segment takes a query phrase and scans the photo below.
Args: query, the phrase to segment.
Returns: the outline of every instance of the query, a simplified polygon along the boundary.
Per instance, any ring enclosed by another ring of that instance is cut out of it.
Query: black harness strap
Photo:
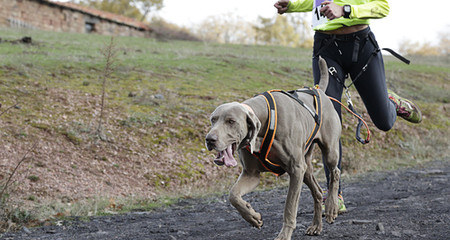
[[[298,92],[304,92],[309,94],[313,96],[319,96],[316,90],[314,88],[314,91],[306,88],[305,89],[301,89],[289,91],[288,92],[282,91],[280,92],[288,96],[297,102],[302,106],[308,110],[308,111],[314,119],[316,123],[319,123],[320,120],[318,114],[315,112],[310,108],[302,101],[295,95]]]
[[[321,53],[332,44],[335,43],[336,39],[336,36],[338,35],[331,35],[331,38],[324,38],[323,41],[325,41],[325,44],[318,50],[316,54],[314,54],[314,57],[316,57],[320,56]]]
[[[314,93],[313,98],[314,96],[314,98],[316,113],[316,121],[315,126],[313,131],[310,135],[307,141],[305,148],[305,150],[309,148],[311,145],[315,136],[319,130],[321,126],[322,120],[322,110],[321,97],[316,88],[310,88],[308,89]]]
[[[389,48],[384,48],[380,49],[379,46],[373,37],[374,36],[369,34],[368,37],[375,47],[375,49],[372,53],[368,59],[366,63],[361,70],[355,77],[356,78],[352,79],[352,82],[347,88],[349,87],[356,82],[363,73],[367,70],[368,66],[376,55],[382,50],[383,50],[387,51],[400,60],[407,64],[410,64],[410,61],[399,54],[393,50]],[[359,38],[357,36],[358,40],[359,42]],[[355,46],[356,48],[356,44],[355,42]],[[353,54],[353,58],[355,57]]]
[[[315,125],[313,130],[308,138],[306,142],[305,149],[305,150],[309,148],[311,145],[315,136],[319,130],[321,126],[322,118],[322,110],[321,97],[316,88],[308,88],[304,87],[306,88],[296,90],[291,92],[297,93],[298,92],[306,93],[312,95],[314,99],[314,103],[315,105],[314,107],[316,111],[314,113],[313,117],[315,121]],[[294,97],[297,101],[298,102],[308,110],[309,109],[306,104],[303,103],[298,97]]]
[[[262,165],[269,171],[278,176],[279,176],[285,173],[285,171],[280,165],[273,163],[267,158],[271,148],[276,133],[277,123],[277,111],[276,102],[271,92],[279,92],[284,94],[288,96],[297,102],[302,106],[308,110],[311,114],[315,121],[315,125],[314,129],[309,136],[305,145],[305,149],[308,149],[312,143],[315,136],[319,130],[321,126],[321,114],[322,110],[321,99],[320,95],[315,88],[306,88],[304,89],[295,90],[287,92],[279,90],[273,90],[265,92],[261,94],[265,99],[268,109],[269,114],[268,121],[268,126],[261,145],[259,152],[255,152],[253,153],[259,160]],[[316,111],[312,111],[305,103],[298,98],[297,92],[301,92],[309,94],[313,96],[314,98],[315,107]]]
[[[352,62],[354,63],[358,62],[359,51],[360,45],[360,40],[361,40],[359,36],[355,36],[354,46],[353,49],[352,58]]]
[[[404,62],[404,63],[409,65],[410,64],[410,60],[407,59],[399,54],[393,50],[389,48],[382,48],[382,50],[384,50],[390,53],[394,56],[400,60]]]
[[[327,35],[323,34],[318,37],[325,42],[313,57],[316,58],[326,49],[333,43],[338,47],[337,41],[354,41],[352,56],[352,62],[356,63],[359,59],[359,51],[360,45],[362,40],[369,39],[375,47],[375,49],[367,60],[366,63],[360,71],[355,77],[352,81],[353,82],[346,87],[349,87],[356,82],[363,73],[367,70],[368,66],[376,55],[382,50],[384,50],[390,53],[395,57],[407,64],[410,64],[410,61],[393,50],[389,48],[380,48],[373,36],[370,32],[370,28],[364,31],[357,34],[333,35]],[[341,55],[343,53],[338,49]]]

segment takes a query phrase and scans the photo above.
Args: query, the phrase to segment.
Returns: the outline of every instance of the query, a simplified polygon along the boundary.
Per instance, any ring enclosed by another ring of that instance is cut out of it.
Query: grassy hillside
[[[24,32],[2,29],[0,33],[0,101],[0,167],[0,187],[4,186],[15,166],[30,151],[15,174],[6,198],[16,206],[30,209],[49,205],[46,215],[71,215],[94,214],[108,209],[129,208],[132,204],[142,205],[169,196],[186,196],[227,191],[239,172],[239,168],[219,168],[212,163],[213,155],[205,150],[203,139],[209,127],[208,115],[222,102],[241,101],[265,90],[274,89],[289,90],[312,85],[311,50],[269,46],[224,45],[209,43],[174,41],[123,37],[114,39],[117,54],[112,75],[106,82],[106,91],[104,123],[99,134],[97,130],[101,107],[102,82],[105,60],[101,52],[110,41],[109,37],[93,35],[40,32]],[[423,123],[415,126],[399,119],[393,130],[386,133],[379,131],[370,123],[374,138],[370,144],[363,146],[354,140],[355,121],[348,113],[344,117],[343,131],[344,155],[344,175],[421,163],[438,158],[448,158],[450,90],[450,63],[448,56],[431,58],[413,57],[409,66],[389,57],[385,59],[389,87],[395,90],[401,95],[416,100],[424,114]],[[263,178],[264,186],[270,187],[285,181],[266,174]],[[364,107],[352,88],[355,105],[368,121]],[[24,36],[32,36],[33,44],[8,43]],[[94,202],[95,207],[86,207],[86,202]]]

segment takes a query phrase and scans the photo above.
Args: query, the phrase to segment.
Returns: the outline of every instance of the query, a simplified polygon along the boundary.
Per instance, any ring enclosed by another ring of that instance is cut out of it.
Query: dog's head
[[[259,120],[250,108],[236,102],[221,105],[212,113],[210,118],[211,124],[211,129],[206,136],[205,143],[208,150],[215,150],[219,153],[214,161],[217,165],[235,166],[237,163],[233,156],[236,150],[245,147],[249,145],[252,153],[255,145],[257,135],[260,129],[261,124]]]

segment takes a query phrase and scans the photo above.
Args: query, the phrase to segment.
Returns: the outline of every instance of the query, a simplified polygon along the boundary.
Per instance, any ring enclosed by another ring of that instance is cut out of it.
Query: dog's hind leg
[[[250,172],[244,169],[243,168],[242,172],[237,181],[232,188],[230,192],[229,199],[230,203],[236,208],[244,219],[255,227],[257,228],[261,228],[263,224],[261,214],[256,212],[249,203],[242,199],[242,196],[255,189],[259,182],[259,178],[260,174],[259,171],[254,171]]]
[[[312,224],[307,228],[306,233],[308,235],[320,235],[322,228],[322,190],[319,184],[315,178],[313,174],[313,167],[311,162],[314,148],[315,145],[313,144],[308,151],[306,155],[306,159],[307,169],[305,173],[304,179],[304,183],[308,186],[311,192],[314,202],[314,214]]]

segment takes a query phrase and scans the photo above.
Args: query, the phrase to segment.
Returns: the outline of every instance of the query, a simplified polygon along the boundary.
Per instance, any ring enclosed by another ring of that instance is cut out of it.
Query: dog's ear
[[[256,142],[256,138],[259,132],[261,127],[261,123],[260,121],[254,113],[255,112],[247,110],[247,119],[248,133],[246,139],[247,140],[250,147],[250,152],[253,153],[255,149]]]

